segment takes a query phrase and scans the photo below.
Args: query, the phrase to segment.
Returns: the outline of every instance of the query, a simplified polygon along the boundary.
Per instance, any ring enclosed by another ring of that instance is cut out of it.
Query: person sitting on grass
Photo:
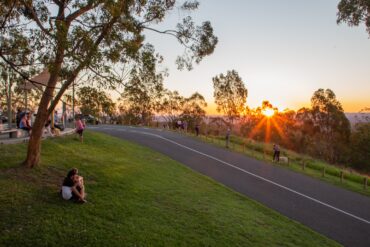
[[[83,132],[85,128],[85,124],[82,122],[81,118],[77,116],[76,119],[76,124],[75,122],[76,128],[76,132],[79,136],[81,142],[83,142]]]
[[[78,175],[78,171],[77,168],[72,168],[68,173],[63,182],[61,192],[62,198],[66,200],[71,200],[77,202],[83,203],[87,202],[85,199],[86,194],[85,193],[83,178],[83,177]]]

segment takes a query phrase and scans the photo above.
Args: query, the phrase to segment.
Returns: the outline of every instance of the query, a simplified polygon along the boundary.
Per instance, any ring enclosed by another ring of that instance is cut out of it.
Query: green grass
[[[228,246],[337,246],[337,243],[213,181],[160,154],[141,146],[101,134],[87,131],[85,137],[85,143],[81,144],[71,136],[43,141],[42,159],[39,167],[32,169],[20,167],[19,163],[24,159],[26,144],[0,146],[0,246]],[[89,203],[81,205],[62,200],[57,193],[61,182],[67,170],[76,166],[85,180]]]
[[[247,140],[237,136],[232,136],[230,142],[230,149],[244,154],[250,157],[272,164],[277,164],[288,169],[322,180],[340,187],[365,195],[370,197],[370,179],[368,179],[368,185],[366,189],[364,187],[364,179],[367,175],[362,175],[351,170],[338,167],[305,155],[299,154],[290,150],[281,149],[281,156],[289,157],[289,164],[277,163],[272,163],[272,144],[266,144],[247,139]],[[202,141],[225,148],[225,138],[222,136],[201,136],[199,137]],[[344,172],[344,180],[339,179],[341,172]],[[303,169],[303,163],[305,163],[305,169]],[[323,175],[323,171],[325,168],[325,175]]]

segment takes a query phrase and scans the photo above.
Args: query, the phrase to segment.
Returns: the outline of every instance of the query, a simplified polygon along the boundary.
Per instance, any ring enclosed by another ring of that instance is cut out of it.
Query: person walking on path
[[[199,136],[200,128],[199,129],[199,124],[196,124],[195,128],[196,136]]]
[[[226,132],[226,138],[225,136],[226,142],[226,148],[229,148],[230,138],[231,130],[229,126]]]
[[[274,144],[273,147],[273,162],[279,162],[280,158],[280,149],[278,145],[276,144]]]

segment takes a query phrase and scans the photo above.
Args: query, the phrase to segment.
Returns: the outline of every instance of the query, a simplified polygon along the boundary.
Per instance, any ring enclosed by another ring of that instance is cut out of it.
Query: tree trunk
[[[37,113],[35,121],[33,124],[29,142],[28,145],[27,157],[23,164],[28,167],[32,168],[38,164],[40,160],[41,144],[41,139],[45,123],[48,118],[48,106],[52,98],[54,89],[58,78],[58,75],[55,71],[50,77],[47,88],[46,87],[41,99]]]
[[[44,94],[40,102],[40,103],[34,124],[33,124],[29,142],[28,145],[27,157],[25,161],[24,160],[24,165],[30,168],[32,168],[38,164],[40,159],[41,145],[41,138],[42,136],[45,123],[48,117],[47,108],[51,98],[49,95]]]

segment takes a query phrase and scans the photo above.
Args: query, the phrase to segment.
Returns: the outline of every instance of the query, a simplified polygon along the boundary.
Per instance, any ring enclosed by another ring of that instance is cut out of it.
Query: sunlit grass
[[[335,246],[336,243],[285,217],[211,180],[160,154],[143,147],[105,135],[87,131],[83,145],[72,137],[54,139],[43,142],[42,161],[39,167],[31,170],[19,167],[19,163],[23,160],[26,146],[21,144],[0,147],[0,246],[227,246]],[[77,167],[85,178],[89,203],[82,205],[67,202],[60,199],[57,192],[62,178],[70,167]]]

